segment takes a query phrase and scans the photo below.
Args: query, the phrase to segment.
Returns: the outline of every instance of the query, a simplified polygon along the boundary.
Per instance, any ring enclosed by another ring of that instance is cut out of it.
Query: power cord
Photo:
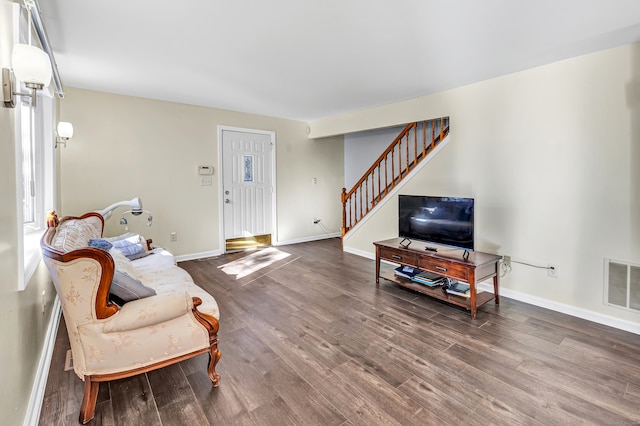
[[[504,259],[501,263],[501,267],[502,273],[499,277],[504,277],[507,273],[511,272],[512,268],[511,263],[515,263],[535,268],[548,270],[555,271],[555,267],[553,266],[542,266],[529,263],[520,261],[510,260],[509,262],[505,262]]]
[[[321,220],[322,219],[317,218],[313,220],[314,224],[316,224],[325,235],[329,235],[337,233],[341,232],[339,228],[336,232],[332,232],[325,227]],[[340,224],[342,219],[340,217]]]
[[[318,225],[322,232],[326,235],[330,235],[331,233],[324,225],[319,219],[316,223],[316,225]]]

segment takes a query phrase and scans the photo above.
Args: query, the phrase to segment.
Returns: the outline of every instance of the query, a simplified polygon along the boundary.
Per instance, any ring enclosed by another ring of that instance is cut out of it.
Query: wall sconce
[[[57,126],[57,136],[55,144],[55,148],[57,148],[58,144],[62,144],[66,147],[66,142],[73,137],[73,131],[74,131],[72,123],[66,122],[59,122]]]
[[[51,64],[49,56],[43,51],[35,46],[24,44],[16,44],[13,49],[12,56],[12,61],[13,69],[6,68],[2,68],[3,99],[5,108],[15,108],[15,95],[31,97],[31,106],[36,107],[36,90],[41,90],[44,86],[49,84],[52,74]],[[15,92],[15,80],[25,82],[26,86],[31,89],[31,93],[25,93]]]

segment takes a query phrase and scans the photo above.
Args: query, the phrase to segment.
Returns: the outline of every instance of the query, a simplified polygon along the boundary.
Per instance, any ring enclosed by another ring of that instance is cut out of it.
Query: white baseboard
[[[177,262],[187,261],[191,260],[195,260],[222,255],[224,252],[221,250],[216,250],[212,251],[202,252],[190,254],[177,256],[175,258]]]
[[[34,426],[38,424],[41,410],[54,347],[61,315],[61,305],[58,297],[56,296],[47,330],[41,355],[38,365],[26,413],[23,424],[25,426]]]
[[[509,298],[562,313],[619,329],[640,335],[640,324],[638,323],[613,317],[588,310],[519,292],[507,288],[501,287],[499,291],[500,295]],[[361,250],[345,247],[344,251],[370,259],[375,260],[375,254]],[[488,282],[482,282],[477,285],[479,290],[493,292],[493,284]]]
[[[284,245],[295,244],[314,241],[339,237],[341,237],[341,233],[337,232],[339,233],[324,234],[313,236],[300,238],[289,240],[281,241],[277,241],[273,246],[279,246]]]
[[[279,241],[273,244],[273,246],[278,246],[283,245],[294,244],[332,238],[340,237],[342,235],[339,233],[333,233],[331,234],[326,234],[283,241]],[[177,263],[178,262],[201,259],[205,258],[217,256],[224,254],[224,250],[213,250],[215,251],[210,251],[190,254],[177,256],[175,258]]]
[[[638,323],[609,316],[581,308],[530,295],[512,290],[507,288],[501,287],[499,290],[500,295],[509,298],[533,305],[601,324],[640,335],[640,324]],[[478,290],[488,291],[493,293],[493,284],[489,282],[483,282],[478,285]]]
[[[366,258],[373,260],[375,260],[375,255],[376,254],[365,251],[344,246],[344,251],[353,254]]]

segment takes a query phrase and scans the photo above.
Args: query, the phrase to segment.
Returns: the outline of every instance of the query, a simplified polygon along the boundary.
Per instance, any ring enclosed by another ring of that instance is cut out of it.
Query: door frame
[[[219,211],[219,239],[220,249],[222,253],[226,252],[226,244],[224,232],[224,181],[223,166],[223,131],[230,131],[266,135],[270,136],[270,142],[273,148],[271,151],[272,171],[271,175],[272,185],[271,203],[272,207],[272,231],[271,235],[272,245],[277,245],[277,214],[276,195],[277,191],[276,168],[276,135],[275,131],[234,127],[233,126],[217,125],[218,139],[218,189],[219,197],[218,201]]]

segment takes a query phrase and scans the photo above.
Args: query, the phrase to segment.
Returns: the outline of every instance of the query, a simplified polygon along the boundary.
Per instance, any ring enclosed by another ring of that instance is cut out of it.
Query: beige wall
[[[329,231],[338,232],[340,216],[339,194],[343,179],[343,146],[341,134],[447,115],[452,119],[451,143],[420,176],[412,180],[402,193],[458,194],[477,198],[477,249],[512,255],[515,260],[559,265],[560,279],[550,279],[545,272],[518,265],[502,281],[504,288],[640,323],[640,315],[602,306],[603,258],[608,257],[640,263],[640,110],[640,45],[636,44],[593,54],[430,96],[312,123],[310,137],[323,140],[306,139],[305,123],[68,88],[61,106],[61,119],[73,122],[76,134],[66,148],[59,149],[61,169],[60,181],[61,214],[78,214],[106,206],[115,201],[140,196],[155,218],[154,227],[130,226],[180,255],[219,250],[218,169],[212,187],[200,187],[194,168],[200,164],[218,164],[217,125],[223,125],[275,131],[277,135],[278,241],[312,238],[322,233],[310,220],[319,216]],[[53,289],[41,265],[25,291],[17,292],[17,226],[12,109],[0,109],[0,303],[0,328],[4,344],[0,357],[0,414],[5,424],[21,424],[26,409],[51,311]],[[393,200],[346,242],[350,248],[372,252],[371,241],[395,235],[397,203]],[[9,65],[12,35],[8,0],[0,0],[0,66]],[[178,243],[168,243],[171,231],[179,232]],[[120,227],[110,222],[107,233],[121,232]],[[45,291],[46,310],[42,314],[41,293]],[[310,184],[313,177],[319,178],[317,187]]]
[[[503,278],[502,287],[531,296],[638,323],[640,314],[605,306],[603,302],[603,279],[604,257],[640,263],[640,142],[640,43],[579,57],[468,86],[387,106],[311,123],[311,136],[322,136],[346,133],[376,126],[387,126],[423,118],[451,116],[451,141],[425,169],[400,191],[410,194],[471,196],[476,198],[476,248],[480,250],[510,255],[516,260],[542,265],[557,264],[560,278],[549,278],[545,270],[514,264],[513,271]],[[397,236],[397,197],[384,206],[378,215],[366,223],[345,241],[346,248],[373,253],[372,241]]]
[[[0,310],[0,330],[2,342],[0,357],[0,423],[10,425],[22,424],[29,400],[53,304],[54,290],[42,263],[24,291],[17,291],[19,274],[23,273],[18,266],[18,229],[14,132],[14,110],[0,106]],[[11,14],[11,1],[0,0],[0,67],[9,67],[13,42]],[[45,312],[42,312],[42,294],[44,290]]]
[[[144,207],[153,213],[154,223],[151,228],[146,228],[144,218],[129,220],[131,231],[139,232],[178,255],[191,255],[221,250],[220,243],[218,144],[218,125],[273,131],[276,135],[277,211],[277,241],[289,241],[322,236],[322,230],[311,222],[318,216],[327,229],[338,233],[341,219],[340,190],[343,179],[343,137],[334,137],[317,141],[307,139],[306,123],[227,111],[77,89],[67,88],[67,95],[61,103],[61,120],[72,122],[74,126],[74,138],[60,151],[61,165],[60,169],[62,214],[75,215],[105,207],[118,201],[140,196]],[[207,164],[215,166],[212,186],[200,186],[197,165]],[[124,208],[115,212],[114,217],[107,222],[106,234],[118,234],[124,229],[117,223]],[[178,242],[169,242],[170,232],[177,232]],[[312,185],[312,177],[318,178],[318,185]]]

